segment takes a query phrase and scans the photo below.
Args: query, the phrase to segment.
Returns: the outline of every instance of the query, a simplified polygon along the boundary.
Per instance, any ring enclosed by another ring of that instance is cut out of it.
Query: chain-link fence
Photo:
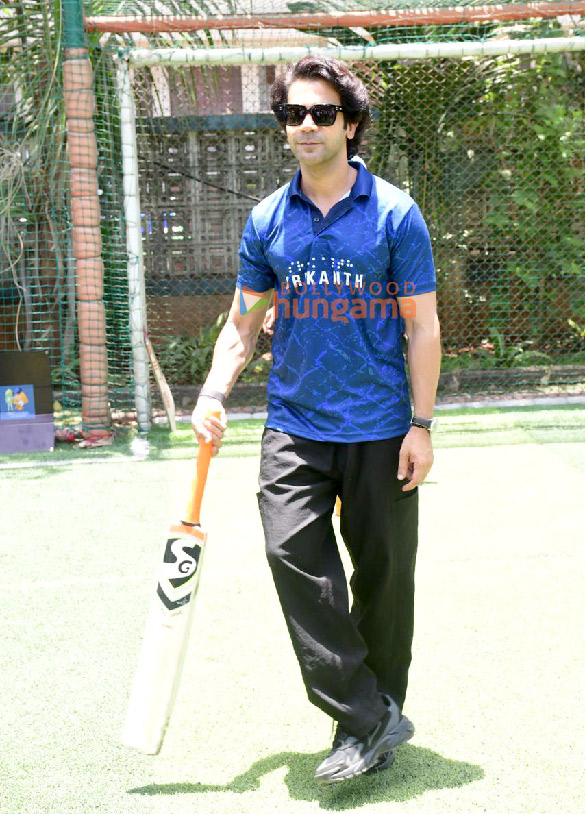
[[[331,3],[314,8],[215,5],[209,9],[176,0],[159,15],[137,2],[85,2],[90,57],[94,67],[99,180],[110,405],[130,409],[133,399],[120,119],[115,62],[139,48],[169,48],[227,55],[223,64],[164,64],[133,69],[146,313],[150,337],[178,405],[188,407],[209,366],[214,339],[234,292],[241,232],[252,205],[291,178],[297,165],[269,108],[270,85],[283,66],[268,49],[276,46],[350,48],[417,43],[426,47],[566,38],[568,50],[555,53],[471,53],[462,57],[409,53],[400,57],[351,60],[369,91],[374,118],[361,153],[370,170],[414,196],[430,228],[438,276],[438,293],[444,352],[441,396],[510,391],[583,390],[585,370],[585,50],[569,50],[569,42],[585,33],[585,5],[547,3],[540,19],[505,4],[475,20],[468,18],[474,7],[416,9],[426,22],[414,26],[409,9],[394,8],[392,21],[382,26],[372,10],[355,5],[355,20]],[[49,16],[55,39],[47,59],[42,39],[35,44],[34,80],[9,78],[6,59],[23,59],[26,28],[16,28],[21,44],[2,49],[2,148],[11,155],[2,176],[3,247],[0,286],[4,347],[47,347],[64,394],[74,401],[77,391],[74,270],[68,262],[67,176],[63,155],[65,137],[58,63],[58,15]],[[270,338],[262,336],[256,355],[231,396],[232,407],[262,406],[270,361]],[[31,95],[28,110],[38,107],[34,92],[53,102],[41,124],[29,113],[27,139],[39,138],[45,152],[15,164],[23,120],[21,86]],[[234,48],[244,53],[266,49],[263,60],[229,64]],[[204,22],[204,14],[233,15],[222,28]],[[22,275],[39,275],[49,283],[32,285]],[[19,172],[35,187],[18,186]],[[138,23],[119,19],[138,14]]]
[[[431,230],[436,265],[444,352],[442,394],[564,387],[583,382],[585,371],[583,328],[585,324],[584,55],[560,54],[547,56],[515,56],[490,59],[357,63],[353,67],[368,87],[375,117],[361,154],[372,171],[410,193],[420,205]],[[269,114],[268,90],[276,68],[262,66],[163,70],[137,72],[141,200],[145,219],[144,237],[148,321],[165,371],[175,386],[186,386],[204,377],[209,361],[208,348],[217,333],[210,327],[231,302],[237,270],[239,238],[254,197],[260,199],[290,179],[297,166],[281,131]],[[250,383],[263,381],[269,369],[267,340],[242,378]],[[168,107],[153,114],[151,102],[158,87]],[[181,88],[188,83],[198,88],[197,96],[187,100]]]

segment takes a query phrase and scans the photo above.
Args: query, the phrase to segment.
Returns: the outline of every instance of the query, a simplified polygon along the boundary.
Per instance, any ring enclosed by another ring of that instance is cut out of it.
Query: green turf
[[[585,441],[585,405],[563,405],[547,407],[492,408],[444,410],[438,413],[440,429],[434,436],[434,448],[484,446],[532,443],[572,443]],[[113,445],[83,450],[76,444],[58,443],[53,452],[0,456],[0,466],[7,468],[22,463],[66,462],[80,459],[91,460],[118,459],[122,457],[132,457],[131,444],[137,433],[134,427],[117,427]],[[148,435],[151,460],[189,458],[196,454],[194,436],[189,424],[181,422],[173,434],[163,425],[154,425]],[[257,455],[264,423],[261,419],[230,420],[221,455],[225,457],[245,457]]]
[[[330,721],[307,702],[263,553],[262,533],[255,502],[259,422],[233,422],[224,450],[212,465],[204,509],[210,540],[197,607],[196,624],[175,713],[161,754],[153,758],[133,754],[119,745],[118,738],[165,527],[180,512],[192,468],[193,443],[187,426],[170,439],[160,428],[151,435],[153,458],[143,462],[130,459],[127,439],[119,438],[113,450],[63,450],[62,466],[44,466],[53,456],[38,457],[36,468],[2,469],[0,562],[2,653],[0,677],[0,811],[15,814],[107,812],[111,814],[307,814],[321,810],[372,812],[376,814],[582,814],[585,689],[583,625],[585,450],[582,409],[568,408],[444,415],[432,476],[421,490],[421,538],[418,564],[415,650],[406,710],[418,729],[414,740],[398,750],[395,767],[377,778],[362,778],[328,790],[315,787],[311,776],[330,743]],[[75,458],[114,456],[99,466],[78,465]]]

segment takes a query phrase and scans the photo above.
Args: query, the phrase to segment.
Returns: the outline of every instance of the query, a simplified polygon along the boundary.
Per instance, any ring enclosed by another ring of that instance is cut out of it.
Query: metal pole
[[[122,151],[124,203],[127,237],[127,264],[129,292],[129,310],[136,409],[139,432],[148,432],[151,425],[151,411],[149,387],[149,361],[144,339],[144,331],[146,327],[146,300],[142,240],[141,214],[139,188],[135,101],[131,85],[129,64],[126,58],[118,61],[116,80],[120,111]]]
[[[319,47],[291,47],[214,49],[170,48],[158,49],[134,48],[129,53],[131,63],[134,67],[199,64],[215,64],[230,65],[255,63],[272,64],[297,60],[308,54],[319,54],[346,61],[388,60],[479,57],[514,54],[542,54],[585,50],[585,37],[555,37],[526,40],[490,40],[483,42],[464,41],[456,42],[388,44],[375,46]]]

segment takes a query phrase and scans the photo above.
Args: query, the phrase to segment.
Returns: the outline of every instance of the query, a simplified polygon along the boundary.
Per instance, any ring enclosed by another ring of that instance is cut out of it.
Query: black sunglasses
[[[308,113],[316,126],[330,126],[334,124],[339,111],[343,111],[343,106],[332,104],[318,104],[314,105],[309,108],[303,105],[291,104],[281,104],[274,107],[274,112],[278,120],[283,124],[291,126],[297,126],[303,123]]]

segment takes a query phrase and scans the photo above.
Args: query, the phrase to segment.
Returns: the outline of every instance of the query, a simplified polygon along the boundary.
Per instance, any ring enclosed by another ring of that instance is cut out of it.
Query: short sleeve
[[[266,260],[261,240],[254,223],[254,210],[249,216],[243,232],[239,251],[240,267],[237,279],[237,287],[244,286],[258,292],[266,291],[275,287],[276,278],[274,272]]]
[[[429,232],[418,205],[414,202],[393,233],[389,234],[391,252],[390,275],[391,279],[396,282],[403,291],[408,291],[411,296],[436,290],[436,276]],[[391,233],[391,224],[387,228]]]

